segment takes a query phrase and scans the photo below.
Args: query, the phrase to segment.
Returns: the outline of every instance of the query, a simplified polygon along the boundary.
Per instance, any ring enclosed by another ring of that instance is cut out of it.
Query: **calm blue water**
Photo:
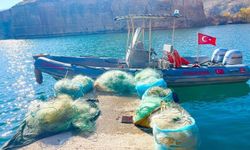
[[[115,34],[102,34],[66,37],[37,39],[19,40],[0,40],[0,133],[0,146],[9,139],[15,132],[25,113],[30,102],[35,99],[45,99],[53,95],[52,88],[55,80],[46,74],[43,85],[36,85],[33,72],[33,62],[32,55],[42,53],[49,53],[55,55],[64,55],[75,56],[84,55],[109,56],[123,58],[124,56],[126,44],[126,33],[117,33]],[[250,88],[248,82],[243,84],[214,85],[208,86],[203,86],[184,88],[179,88],[175,89],[181,98],[182,104],[192,115],[196,120],[200,130],[201,144],[201,149],[205,150],[218,149],[218,150],[225,149],[229,150],[242,149],[250,149]],[[207,33],[216,36],[218,41],[218,47],[224,47],[243,51],[245,63],[250,64],[250,25],[229,25],[225,26],[219,26],[190,29],[181,29],[176,31],[176,38],[175,47],[179,50],[182,55],[196,55],[196,36],[197,32]],[[153,46],[159,54],[164,43],[171,41],[170,31],[154,31]],[[201,55],[211,55],[212,51],[215,47],[209,46],[203,46],[201,49]]]

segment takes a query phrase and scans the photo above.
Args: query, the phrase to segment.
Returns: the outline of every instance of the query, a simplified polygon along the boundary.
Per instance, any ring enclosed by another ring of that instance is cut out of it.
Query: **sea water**
[[[17,130],[18,126],[25,117],[25,114],[30,103],[35,99],[45,100],[54,95],[52,90],[55,80],[51,77],[44,74],[44,83],[41,85],[36,84],[33,71],[33,55],[44,53],[53,55],[72,56],[106,56],[120,58],[125,58],[126,42],[126,33],[115,33],[111,34],[101,34],[61,37],[51,38],[12,40],[0,40],[0,135],[0,146],[10,139]],[[200,149],[205,150],[225,149],[229,150],[242,149],[250,149],[250,88],[248,83],[202,86],[179,88],[174,89],[179,95],[182,106],[189,111],[196,121],[200,132]],[[184,56],[196,56],[197,52],[197,33],[200,32],[217,37],[217,46],[200,46],[200,54],[210,56],[215,48],[222,48],[237,49],[243,51],[244,57],[244,63],[250,64],[250,25],[245,25],[235,25],[217,26],[189,29],[178,29],[176,32],[174,47]],[[153,31],[153,47],[160,57],[161,56],[163,44],[171,42],[171,30]]]

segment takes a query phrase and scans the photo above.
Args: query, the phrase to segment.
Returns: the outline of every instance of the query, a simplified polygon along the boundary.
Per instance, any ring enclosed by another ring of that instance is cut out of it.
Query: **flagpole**
[[[198,43],[197,50],[197,61],[196,59],[197,63],[198,64],[199,64],[199,60],[200,52],[200,45]]]
[[[199,64],[199,60],[200,50],[199,38],[198,33],[197,31],[197,45],[198,43],[197,48],[197,59],[196,60],[197,64]]]
[[[174,48],[174,44],[175,34],[175,27],[176,21],[174,16],[173,26],[172,37],[172,45]]]

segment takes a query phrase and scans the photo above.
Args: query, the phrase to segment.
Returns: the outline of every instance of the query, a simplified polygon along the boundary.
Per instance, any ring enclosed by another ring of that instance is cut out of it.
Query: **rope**
[[[65,78],[69,77],[68,76],[68,70],[69,72],[68,68],[67,71],[64,77]]]

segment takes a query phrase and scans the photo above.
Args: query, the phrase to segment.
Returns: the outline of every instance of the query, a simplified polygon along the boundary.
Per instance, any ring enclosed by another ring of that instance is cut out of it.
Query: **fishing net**
[[[119,71],[109,71],[105,73],[98,78],[95,83],[95,87],[99,90],[107,92],[112,92],[123,95],[129,95],[133,93],[134,93],[135,89],[135,84],[134,77],[131,75],[125,72]]]
[[[84,96],[84,92],[82,84],[78,83],[72,82],[72,80],[68,79],[63,79],[59,81],[54,85],[54,88],[56,95],[62,94],[66,94],[71,96],[74,99],[78,99],[76,98],[82,97]]]
[[[154,87],[153,87],[149,89],[143,94],[142,99],[142,100],[146,97],[150,96],[151,97],[159,97],[165,101],[172,102],[173,100],[173,91],[172,93],[171,89],[164,89],[160,87],[156,87],[158,86]]]
[[[142,95],[150,88],[157,86],[164,88],[168,87],[167,86],[166,82],[162,78],[162,74],[161,72],[154,69],[148,68],[141,71],[135,75],[136,87],[135,86],[138,95],[141,99],[142,97]]]
[[[79,75],[75,77],[72,80],[68,79],[63,79],[59,81],[55,84],[54,88],[56,95],[62,94],[66,94],[69,95],[74,99],[76,99],[85,96],[83,95],[89,92],[93,89],[93,80],[91,78],[84,76]]]
[[[159,97],[151,96],[145,96],[143,100],[140,103],[139,107],[136,109],[135,114],[133,118],[134,124],[140,126],[150,128],[150,122],[149,118],[151,114],[155,113],[156,111],[160,109],[161,103],[165,100]],[[168,102],[167,100],[166,102]]]
[[[76,111],[75,110],[75,115],[79,117],[74,117],[74,119],[72,121],[72,126],[76,129],[77,129],[81,131],[86,131],[90,132],[94,131],[95,127],[95,121],[99,115],[100,112],[95,103],[91,102],[84,101],[80,99],[76,101],[74,101],[73,106],[75,107]]]
[[[197,148],[198,144],[198,129],[195,123],[195,121],[184,109],[177,104],[173,103],[164,106],[159,114],[155,114],[151,116],[151,126],[153,129],[153,133],[155,141],[156,148],[154,149],[160,150],[164,150],[171,149],[175,150],[179,149],[186,150],[192,150]]]
[[[34,126],[37,128],[31,128],[32,130],[35,129],[37,134],[42,134],[42,132],[57,132],[69,127],[71,122],[70,123],[70,118],[73,118],[74,113],[73,102],[71,98],[67,95],[61,95],[56,98],[56,99],[49,102],[42,103],[44,102],[36,103],[32,103],[36,105],[31,105],[26,120],[27,122],[27,126]],[[33,109],[33,108],[37,108],[38,109]]]
[[[149,116],[154,110],[160,106],[161,100],[160,98],[154,97],[148,97],[146,98],[142,101],[141,102],[139,106],[136,110],[134,120],[134,122],[137,122]]]
[[[98,117],[100,113],[98,106],[93,102],[81,99],[73,101],[71,97],[67,95],[58,95],[57,97],[47,102],[42,102],[36,101],[31,104],[25,119],[20,126],[18,131],[16,135],[8,142],[5,145],[2,149],[6,150],[7,149],[13,149],[21,147],[32,143],[38,140],[61,132],[68,131],[72,129],[76,129],[82,132],[90,132],[94,130],[95,126],[95,121]]]
[[[153,79],[149,78],[148,80],[150,80],[150,82],[146,80],[144,80],[148,82],[144,83],[146,82],[142,83],[138,83],[135,88],[139,97],[142,98],[143,94],[149,89],[153,87],[158,87],[167,88],[167,85],[164,79]]]
[[[89,77],[80,75],[75,76],[72,80],[72,82],[77,83],[78,83],[82,84],[84,93],[87,93],[93,90],[94,85],[94,81]]]
[[[135,75],[135,79],[137,83],[145,83],[143,84],[148,83],[155,82],[156,79],[158,79],[162,78],[162,76],[161,72],[158,71],[154,69],[148,68],[146,69],[145,69],[141,71]]]

